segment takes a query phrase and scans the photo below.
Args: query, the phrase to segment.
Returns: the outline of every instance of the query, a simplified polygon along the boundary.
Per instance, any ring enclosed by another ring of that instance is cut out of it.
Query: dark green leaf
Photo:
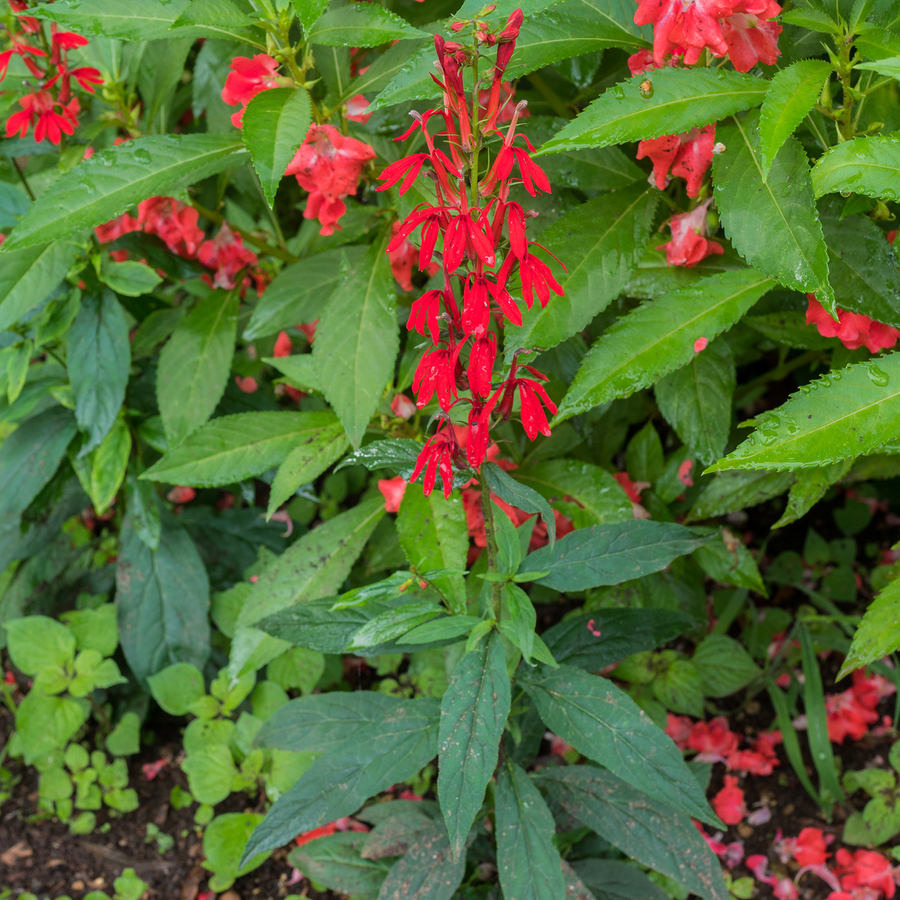
[[[352,652],[368,651],[368,655],[377,655],[372,649],[401,637],[411,630],[442,614],[442,609],[432,601],[416,601],[390,609],[378,614],[355,633],[347,649]]]
[[[819,158],[812,170],[812,182],[816,197],[833,192],[848,192],[895,201],[900,200],[900,141],[891,135],[890,136],[861,137],[835,145]]]
[[[549,503],[539,494],[531,488],[521,484],[511,477],[499,466],[494,463],[488,462],[481,468],[489,489],[504,501],[525,511],[540,514],[547,528],[549,547],[553,547],[556,537],[555,517]],[[527,571],[539,571],[540,567],[530,566]]]
[[[857,669],[877,661],[900,647],[900,580],[894,579],[885,587],[868,607],[854,635],[850,649],[839,673],[839,679]]]
[[[338,597],[331,596],[294,605],[271,615],[256,623],[256,627],[275,637],[305,648],[332,654],[343,653],[356,632],[373,617],[385,609],[380,604],[370,604],[366,607],[331,610]]]
[[[430,900],[449,900],[454,896],[462,881],[466,868],[465,853],[455,859],[444,824],[439,822],[433,822],[418,833],[403,857],[394,864],[383,883],[379,895],[379,900]]]
[[[0,255],[0,332],[17,323],[19,319],[40,303],[57,287],[68,271],[75,257],[76,249],[72,244],[54,241],[48,244],[42,244]]]
[[[399,41],[378,57],[340,92],[339,101],[345,101],[354,95],[378,92],[384,89],[417,52],[429,46],[433,48],[433,41],[423,36],[424,38]],[[316,58],[319,59],[319,50],[325,48],[316,48]]]
[[[633,900],[637,897],[647,900],[665,900],[669,896],[644,874],[633,866],[621,861],[608,859],[585,859],[573,863],[573,869],[591,891],[597,900]]]
[[[208,618],[209,586],[206,571],[193,543],[185,530],[174,523],[163,523],[158,550],[152,551],[141,538],[127,515],[123,523],[116,572],[116,596],[122,648],[131,669],[142,683],[149,676],[175,662],[186,662],[202,669],[209,655],[210,637]]]
[[[504,897],[520,900],[560,900],[566,893],[559,852],[554,844],[555,823],[550,810],[526,773],[520,766],[508,762],[498,774],[495,798],[498,873]]]
[[[151,550],[158,550],[161,531],[161,522],[158,499],[153,485],[147,482],[137,480],[131,473],[126,480],[126,509],[135,530],[138,535]]]
[[[523,571],[550,572],[536,582],[562,592],[582,590],[603,585],[618,584],[662,569],[677,557],[690,553],[710,538],[696,534],[678,524],[633,519],[629,521],[576,530],[562,538],[553,546],[544,547],[530,554],[522,564]]]
[[[772,527],[774,529],[788,524],[801,518],[823,497],[830,487],[849,473],[853,461],[848,459],[836,464],[801,470],[797,474],[796,480],[790,489],[784,514]]]
[[[174,22],[192,0],[174,0],[164,5],[157,0],[130,0],[126,3],[116,3],[109,0],[61,0],[56,4],[35,10],[38,15],[86,35],[99,35],[133,41],[141,41],[176,36],[169,31]]]
[[[406,38],[418,37],[421,33],[399,16],[373,3],[367,3],[360,5],[354,4],[330,10],[322,15],[308,30],[307,39],[312,44],[343,47],[371,47]]]
[[[745,649],[738,641],[721,634],[708,634],[697,647],[691,661],[698,670],[703,680],[703,692],[705,696],[724,697],[741,689],[760,676],[761,672]]]
[[[823,11],[815,9],[794,9],[782,15],[782,21],[819,33],[839,34],[841,29],[839,25],[828,15]]]
[[[114,423],[124,400],[130,365],[130,347],[127,324],[122,308],[112,291],[105,289],[85,296],[69,332],[68,349],[68,372],[75,400],[75,412],[79,427],[89,436],[81,452],[86,452],[99,445]]]
[[[371,471],[383,468],[391,468],[406,479],[410,477],[423,444],[410,439],[391,439],[374,441],[347,457],[336,467],[336,471],[350,466],[359,465],[364,466]]]
[[[794,480],[794,475],[789,472],[758,471],[760,472],[726,472],[705,486],[692,507],[686,520],[688,522],[712,518],[759,504],[779,495],[789,488]]]
[[[290,864],[299,868],[311,879],[332,891],[364,900],[376,900],[380,887],[388,872],[388,866],[380,861],[362,858],[359,851],[366,836],[353,832],[326,835],[291,851],[288,858]]]
[[[687,768],[678,749],[667,735],[650,720],[628,696],[607,679],[591,675],[565,664],[555,669],[540,667],[532,673],[520,673],[517,680],[531,696],[546,725],[584,755],[598,762],[634,788],[644,792],[664,803],[708,823],[719,823],[708,806],[702,790]]]
[[[510,709],[510,685],[502,641],[497,633],[493,633],[474,649],[465,654],[456,667],[442,702],[440,732],[438,797],[447,827],[453,858],[460,859],[474,820],[481,808],[486,787],[496,768],[500,741]]]

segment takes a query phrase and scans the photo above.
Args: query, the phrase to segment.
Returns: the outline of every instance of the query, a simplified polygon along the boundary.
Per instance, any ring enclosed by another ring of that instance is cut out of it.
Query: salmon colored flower
[[[672,135],[641,141],[638,146],[637,159],[650,158],[653,163],[653,171],[657,186],[661,191],[666,187],[669,171],[673,176],[685,178],[687,185],[687,195],[695,198],[699,192],[706,174],[711,166],[715,141],[715,125],[711,124],[679,135]]]
[[[688,743],[693,725],[691,719],[685,716],[679,716],[671,713],[667,713],[667,724],[664,730],[680,749],[684,750],[688,748]],[[633,502],[639,502],[639,494],[638,501]]]
[[[288,334],[284,331],[280,331],[276,340],[273,351],[273,356],[277,358],[290,356],[293,348],[291,340]]]
[[[189,486],[175,486],[167,495],[167,499],[171,502],[177,504],[184,504],[190,502],[196,497],[196,493],[195,489]]]
[[[173,253],[188,258],[196,256],[205,236],[204,232],[197,226],[199,215],[196,210],[173,198],[156,196],[141,202],[138,207],[138,221],[146,233],[154,234],[161,238]]]
[[[735,825],[742,821],[747,812],[744,800],[744,793],[738,786],[738,779],[734,776],[725,775],[724,780],[724,787],[712,798],[711,805],[718,816],[726,825]]]
[[[258,263],[257,255],[244,246],[242,239],[239,235],[234,234],[226,222],[222,224],[219,232],[214,239],[205,241],[198,249],[198,258],[203,264],[215,270],[213,286],[217,288],[233,289],[236,285],[236,278],[240,271]]]
[[[808,307],[806,317],[807,324],[815,324],[822,337],[837,337],[847,348],[853,350],[865,345],[873,354],[883,349],[892,348],[900,337],[900,329],[875,321],[862,314],[847,312],[837,308],[838,319],[836,322],[817,300],[814,294],[808,294]]]
[[[408,483],[402,476],[398,475],[391,479],[378,480],[378,488],[385,499],[385,511],[389,513],[398,513]]]
[[[892,898],[897,890],[890,862],[878,852],[861,849],[852,853],[842,847],[835,855],[835,872],[840,879],[842,888],[846,891],[868,888],[877,891],[883,892],[886,898]]]
[[[738,744],[738,736],[729,729],[727,720],[723,717],[717,717],[707,722],[699,721],[694,724],[688,742],[688,748],[699,751],[696,759],[706,762],[726,762],[727,758],[737,750]]]
[[[756,5],[764,7],[758,14],[740,12],[723,20],[722,27],[723,36],[728,48],[728,56],[737,71],[748,72],[759,62],[769,65],[774,65],[779,57],[778,38],[783,28],[780,24],[771,20],[781,12],[781,8],[776,2],[769,1]]]
[[[365,124],[370,119],[372,114],[367,112],[369,104],[364,95],[358,94],[348,100],[344,105],[345,111],[345,116],[348,120]]]
[[[712,198],[703,203],[689,212],[673,216],[669,221],[672,237],[670,241],[661,245],[657,248],[665,251],[668,265],[677,266],[692,267],[710,255],[724,254],[724,248],[717,242],[706,237],[707,227],[707,215]]]
[[[417,408],[415,404],[404,394],[400,393],[395,395],[391,402],[391,407],[393,414],[399,418],[408,419],[415,415]]]
[[[252,99],[261,92],[278,86],[278,61],[265,54],[257,54],[253,58],[235,57],[230,64],[231,71],[227,77],[222,92],[222,100],[229,105],[241,105],[242,109],[232,115],[232,124],[238,128],[242,127],[243,116],[247,106]]]
[[[259,387],[257,380],[251,376],[243,377],[239,376],[235,376],[235,383],[240,390],[245,393],[253,393],[257,391]]]

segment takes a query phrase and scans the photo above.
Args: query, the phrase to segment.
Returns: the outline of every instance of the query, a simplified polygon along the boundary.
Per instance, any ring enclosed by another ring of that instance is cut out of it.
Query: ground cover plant
[[[0,62],[0,634],[3,747],[0,751],[0,897],[91,898],[344,895],[369,900],[758,897],[876,900],[893,897],[900,874],[898,559],[900,269],[893,247],[900,190],[900,5],[889,0],[641,0],[478,0],[0,0],[5,40]]]

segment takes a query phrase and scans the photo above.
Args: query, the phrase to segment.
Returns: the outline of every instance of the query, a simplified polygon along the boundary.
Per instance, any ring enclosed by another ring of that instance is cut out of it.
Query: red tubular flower
[[[445,427],[443,422],[440,430],[427,441],[419,455],[410,479],[413,483],[424,470],[423,489],[426,496],[430,495],[434,487],[438,469],[441,475],[444,495],[449,499],[453,485],[453,463],[460,458],[460,450],[452,428]]]
[[[29,16],[17,15],[17,20],[26,32],[34,34],[40,33],[41,29],[41,23],[33,17]],[[26,0],[9,0],[9,4],[13,11],[18,14],[28,11],[29,8]]]
[[[468,418],[468,431],[466,443],[466,455],[469,465],[474,469],[479,470],[487,455],[490,441],[488,423],[483,416],[483,404],[473,401]]]
[[[467,252],[485,266],[493,267],[495,263],[495,254],[492,231],[488,225],[486,215],[478,209],[460,211],[458,215],[451,219],[446,228],[444,244],[444,268],[449,274],[458,268]],[[478,221],[472,221],[471,212],[480,213]]]
[[[24,108],[19,112],[14,114],[7,120],[6,138],[18,133],[20,137],[25,137],[30,127],[34,129],[34,140],[39,143],[48,138],[55,145],[61,144],[62,134],[72,135],[78,124],[77,115],[80,111],[80,105],[75,97],[67,105],[55,100],[48,91],[38,90],[19,99],[19,104]]]
[[[68,72],[67,75],[75,79],[82,88],[90,93],[95,93],[95,87],[103,84],[103,77],[98,69],[91,67],[80,67]]]
[[[491,333],[475,340],[472,347],[466,372],[470,388],[475,396],[485,398],[489,396],[492,389],[491,378],[497,353],[495,335]]]
[[[432,158],[426,153],[417,153],[403,158],[389,165],[376,177],[386,182],[378,187],[376,191],[383,191],[389,189],[402,180],[399,191],[401,196],[412,186],[419,174],[425,162]]]
[[[710,255],[720,255],[724,253],[723,247],[715,241],[706,238],[707,214],[712,198],[689,212],[673,216],[668,223],[672,234],[672,239],[657,248],[665,251],[668,265],[692,267]]]
[[[273,356],[277,358],[282,357],[287,357],[292,354],[293,346],[289,335],[284,331],[280,331],[276,340],[273,351]]]
[[[488,279],[482,273],[468,276],[465,286],[462,317],[461,321],[463,330],[466,335],[473,335],[478,339],[486,333],[490,318],[490,296]]]
[[[438,343],[440,331],[440,303],[444,292],[437,289],[426,292],[413,303],[407,323],[407,329],[416,331],[425,337],[426,328],[434,343]]]
[[[445,411],[449,410],[456,398],[457,367],[459,352],[462,347],[461,343],[456,349],[438,348],[425,354],[420,361],[414,376],[413,390],[417,395],[417,405],[420,410],[426,406],[436,391],[441,409]]]
[[[546,307],[551,291],[559,296],[563,296],[564,292],[561,286],[554,277],[548,265],[529,251],[519,263],[519,267],[523,296],[528,308],[532,308],[535,291],[542,308]]]
[[[222,93],[222,100],[229,105],[241,104],[242,109],[232,115],[232,124],[239,129],[242,125],[243,115],[251,99],[264,90],[278,87],[278,61],[265,54],[257,54],[253,58],[235,57],[230,64],[231,71],[226,80]]]

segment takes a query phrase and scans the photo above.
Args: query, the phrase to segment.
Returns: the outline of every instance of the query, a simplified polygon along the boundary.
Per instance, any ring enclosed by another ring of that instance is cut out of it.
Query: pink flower
[[[234,58],[230,65],[231,71],[226,80],[222,93],[222,100],[229,105],[241,104],[241,110],[232,115],[232,122],[235,127],[240,128],[245,110],[251,99],[264,90],[278,87],[278,62],[265,54],[257,54],[252,59],[243,57]]]
[[[283,330],[279,332],[273,351],[273,356],[277,358],[291,356],[293,347],[291,340],[288,334]]]
[[[575,749],[559,736],[549,731],[545,733],[545,737],[550,743],[550,747],[551,753],[562,757],[567,753]]]
[[[841,745],[848,736],[854,741],[858,741],[867,733],[869,725],[878,721],[878,714],[873,710],[861,704],[852,688],[837,695],[826,694],[825,699],[829,739]]]
[[[415,415],[417,409],[414,403],[404,394],[396,394],[392,400],[391,405],[392,412],[399,418],[408,419]]]
[[[847,349],[856,349],[864,345],[874,354],[882,349],[892,348],[900,337],[900,329],[877,322],[862,314],[848,312],[837,309],[838,321],[835,321],[816,299],[814,294],[808,294],[807,324],[815,324],[822,337],[838,337]]]
[[[723,717],[716,717],[709,722],[699,721],[694,724],[688,740],[688,748],[699,751],[696,759],[707,762],[723,762],[737,750],[738,744],[738,736],[729,729],[727,720]]]
[[[688,741],[692,732],[693,723],[690,718],[667,713],[667,723],[665,731],[682,751],[688,748]]]
[[[633,503],[640,503],[641,497],[641,491],[646,487],[651,486],[647,483],[642,482],[634,483],[625,471],[614,473],[614,478],[625,491],[629,499]]]
[[[188,258],[194,257],[205,237],[204,232],[197,226],[199,214],[193,207],[189,207],[174,198],[157,196],[141,202],[138,207],[138,221],[146,233],[155,234],[162,239],[173,253]]]
[[[259,385],[257,381],[254,377],[250,376],[247,377],[235,376],[235,383],[240,390],[245,393],[253,393],[258,390]]]
[[[883,676],[876,674],[867,676],[865,668],[855,670],[852,674],[853,685],[851,689],[854,695],[861,705],[868,709],[875,709],[881,700],[891,696],[897,691],[895,685]]]
[[[724,779],[724,786],[712,799],[711,803],[714,810],[721,820],[728,825],[736,825],[744,818],[747,812],[744,800],[744,793],[737,785],[739,780],[734,776],[726,775]]]
[[[728,48],[728,56],[738,72],[748,72],[759,62],[774,66],[780,53],[777,42],[782,29],[782,25],[770,20],[781,12],[781,7],[771,0],[760,4],[766,8],[757,15],[741,13],[725,18],[723,22],[722,32]]]
[[[708,339],[705,337],[699,337],[694,343],[694,352],[697,353],[702,352],[708,345]]]
[[[842,888],[846,891],[862,888],[867,888],[884,893],[885,897],[890,898],[894,896],[896,887],[890,862],[878,852],[866,850],[857,850],[852,854],[847,850],[842,848],[837,851],[835,859],[836,863],[835,872],[840,878]]]
[[[203,264],[215,270],[213,286],[217,288],[233,289],[236,285],[236,277],[241,271],[257,263],[258,259],[256,254],[244,247],[242,238],[234,233],[225,221],[214,239],[205,241],[199,248],[198,257]]]
[[[715,241],[706,238],[708,224],[707,215],[712,198],[689,212],[673,216],[669,221],[672,239],[658,248],[665,251],[668,265],[692,267],[710,255],[720,255],[724,253],[723,247]]]
[[[358,94],[348,100],[345,105],[345,116],[348,120],[361,123],[366,123],[372,115],[366,112],[369,104],[363,94]]]
[[[826,851],[826,841],[821,829],[808,827],[801,830],[793,850],[793,856],[796,862],[802,867],[823,865],[830,855]]]
[[[126,213],[109,222],[95,228],[95,233],[100,244],[110,243],[116,240],[123,235],[129,233],[142,230],[141,222]]]
[[[301,323],[294,326],[305,335],[309,344],[312,345],[315,339],[316,330],[319,319],[317,319],[310,323]]]
[[[777,755],[774,750],[774,745],[780,742],[781,738],[780,732],[776,731],[771,733],[760,735],[754,743],[753,748],[749,750],[739,750],[729,756],[727,762],[728,767],[733,770],[756,775],[770,775],[776,766],[780,764]]]
[[[691,477],[691,473],[694,463],[694,461],[690,459],[686,459],[680,464],[677,475],[680,482],[686,486],[691,487],[695,484]]]
[[[167,759],[163,758],[151,763],[146,763],[142,765],[144,776],[148,781],[156,778],[164,767],[167,765]]]
[[[650,158],[653,163],[653,170],[657,186],[661,190],[665,189],[669,172],[674,176],[686,178],[688,196],[697,197],[706,174],[711,165],[715,140],[715,124],[695,129],[679,135],[671,135],[641,141],[638,146],[637,159]]]
[[[385,499],[385,511],[389,513],[398,513],[408,482],[402,476],[398,475],[391,479],[378,480],[378,488]]]
[[[184,504],[190,502],[196,497],[196,493],[195,489],[189,486],[175,486],[167,495],[167,499],[171,502],[177,504]]]

